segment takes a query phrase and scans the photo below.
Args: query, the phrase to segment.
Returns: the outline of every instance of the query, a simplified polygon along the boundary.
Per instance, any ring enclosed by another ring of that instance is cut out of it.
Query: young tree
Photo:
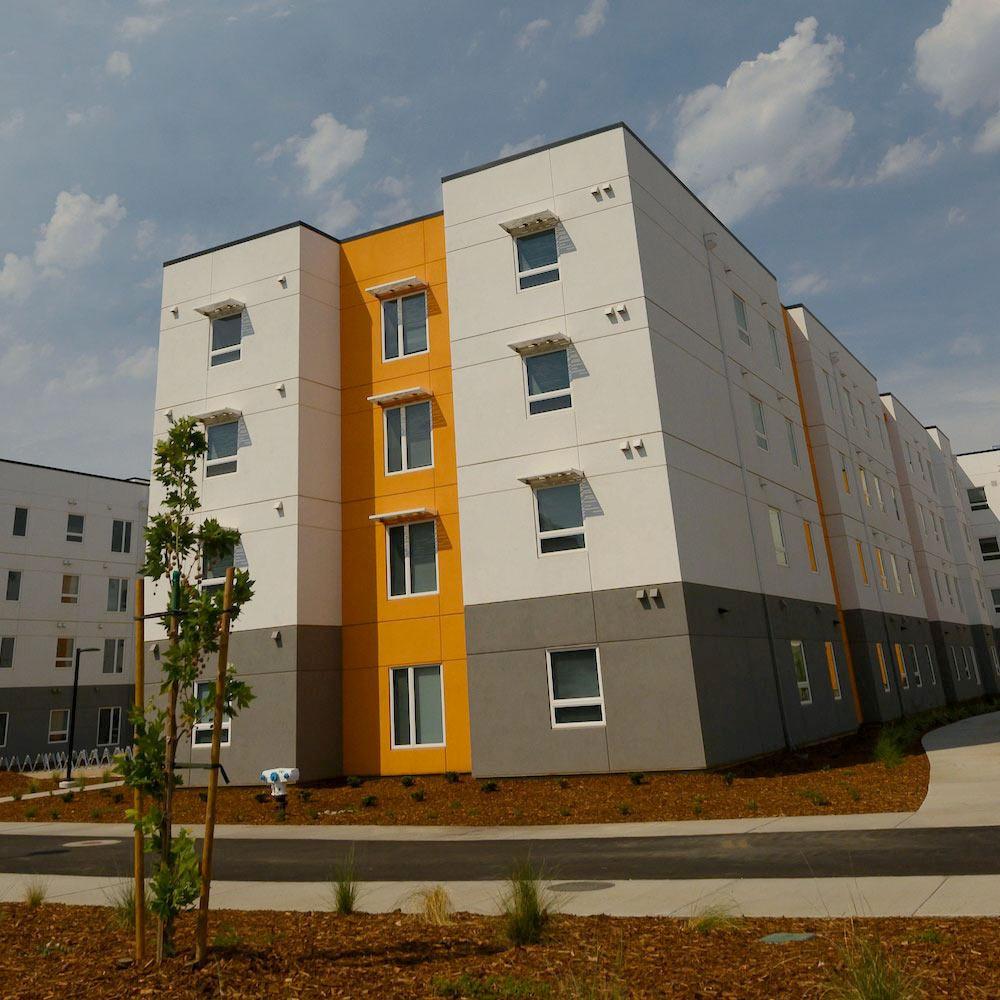
[[[203,701],[196,696],[196,685],[211,655],[219,651],[223,590],[201,588],[204,567],[218,563],[233,553],[241,534],[211,518],[196,523],[194,517],[200,506],[194,473],[207,449],[206,435],[194,418],[171,420],[167,436],[156,443],[153,475],[165,492],[159,511],[150,516],[145,533],[146,555],[142,576],[169,584],[168,608],[161,618],[169,639],[160,659],[162,674],[159,699],[133,711],[134,757],[120,760],[117,766],[127,785],[140,791],[148,804],[140,818],[129,812],[143,836],[145,850],[159,856],[150,885],[150,907],[158,921],[157,960],[173,951],[173,925],[177,913],[196,902],[199,892],[199,864],[193,839],[185,831],[173,836],[173,794],[182,779],[174,773],[178,747],[213,700],[211,694]],[[237,679],[231,669],[226,672],[224,703],[231,718],[254,698],[247,684]],[[236,620],[243,605],[252,598],[253,582],[245,570],[235,571],[230,619]]]

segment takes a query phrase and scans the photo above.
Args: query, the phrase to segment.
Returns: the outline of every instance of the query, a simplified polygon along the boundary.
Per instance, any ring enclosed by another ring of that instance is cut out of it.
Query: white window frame
[[[811,683],[808,672],[808,661],[803,640],[791,639],[789,643],[792,657],[793,671],[800,700],[800,705],[804,707],[813,704],[811,689]],[[795,647],[797,646],[801,654],[804,679],[798,677],[796,670]]]
[[[778,337],[777,330],[773,324],[768,322],[769,332],[771,343],[773,359],[777,370],[782,372],[783,366],[778,341]]]
[[[522,355],[522,372],[525,392],[526,406],[526,413],[529,418],[539,417],[573,408],[574,403],[572,389],[572,376],[569,370],[569,353],[567,347],[561,347],[551,350],[532,352]],[[565,388],[536,393],[532,393],[529,386],[528,373],[528,363],[530,359],[557,353],[562,353],[566,355],[568,383]],[[535,413],[531,413],[531,403],[536,402],[541,402],[551,399],[564,398],[569,398],[569,405],[555,410],[546,410]]]
[[[890,483],[890,494],[893,504],[895,515],[897,520],[901,520],[898,502],[898,497],[897,492],[894,486]]]
[[[879,671],[879,679],[882,685],[883,691],[887,693],[891,690],[891,675],[885,657],[885,652],[881,642],[874,643],[876,654],[876,660]]]
[[[209,352],[209,368],[218,367],[224,364],[236,362],[242,360],[242,334],[244,309],[237,312],[230,312],[220,316],[209,317],[209,336],[208,340]],[[236,345],[222,348],[213,348],[214,328],[215,321],[228,319],[234,316],[240,316],[240,340]],[[231,354],[235,356],[214,363],[215,357],[221,357]]]
[[[131,553],[132,532],[133,522],[129,520],[121,519],[113,519],[111,543],[111,552],[126,554]],[[118,525],[121,525],[121,547],[115,548],[115,531]]]
[[[1000,677],[1000,655],[995,645],[990,645],[989,648],[992,661],[995,673],[999,679]]]
[[[62,574],[60,597],[60,604],[75,605],[79,603],[80,577],[78,574]],[[67,581],[70,581],[69,585],[69,589],[67,589]],[[75,580],[75,590],[73,585]]]
[[[982,687],[982,682],[980,669],[974,646],[968,646],[967,648],[969,656],[971,657],[972,664],[977,684]]]
[[[109,637],[104,639],[104,644],[102,650],[102,674],[109,676],[114,676],[124,673],[126,650],[125,639],[121,637]],[[105,671],[104,666],[106,662],[108,645],[109,643],[113,644],[112,649],[111,664],[113,669]]]
[[[879,577],[879,581],[882,585],[882,589],[888,592],[890,589],[887,571],[886,570],[884,554],[879,547],[873,546],[875,560],[875,564]]]
[[[9,569],[7,573],[5,591],[5,600],[12,602],[20,602],[21,587],[23,580],[23,575],[21,570]]]
[[[195,722],[192,727],[191,738],[191,746],[192,750],[204,749],[211,750],[211,738],[206,742],[196,742],[196,733],[212,733],[213,723],[211,720],[207,722]],[[225,710],[227,706],[223,705],[222,723],[220,729],[220,747],[230,747],[232,742],[232,720]],[[195,682],[195,696],[200,702],[202,698],[201,691],[208,686],[214,693],[215,681],[207,680],[201,680]],[[214,715],[214,700],[210,706]]]
[[[121,721],[122,711],[120,706],[106,706],[98,708],[98,716],[96,746],[118,746],[121,741]],[[101,742],[102,718],[102,713],[109,713],[108,732],[109,738],[113,733],[116,738]]]
[[[515,236],[512,240],[516,286],[517,293],[533,290],[535,288],[561,281],[560,264],[560,258],[556,226],[552,225],[539,229],[534,232]],[[546,231],[552,231],[556,250],[556,260],[552,263],[535,268],[531,268],[521,271],[518,252],[518,241],[523,238],[534,236]],[[549,282],[544,282],[539,285],[522,286],[523,279],[550,272],[555,270],[556,278]]]
[[[876,499],[880,510],[883,514],[887,512],[883,493],[881,486],[881,482],[878,476],[873,471],[873,479],[875,490]]]
[[[220,476],[236,474],[239,470],[239,417],[235,420],[219,421],[210,425],[206,430],[206,442],[212,428],[234,425],[236,426],[236,449],[233,454],[212,459],[208,458],[208,451],[205,452],[205,478],[216,478]],[[235,467],[227,471],[213,474],[209,470],[230,464]]]
[[[574,484],[580,489],[581,526],[543,531],[540,526],[540,516],[538,504],[538,494],[552,487],[538,486],[532,488],[534,525],[536,538],[536,549],[539,557],[562,556],[570,553],[587,551],[586,517],[583,511],[583,501],[581,483]],[[543,539],[570,537],[579,535],[583,536],[583,545],[573,549],[559,550],[548,552],[543,551],[542,546]],[[568,483],[561,483],[555,485],[572,485]]]
[[[546,662],[551,725],[553,729],[564,729],[606,727],[607,723],[604,697],[600,650],[597,645],[560,646],[546,650]],[[598,683],[598,697],[560,699],[557,704],[554,694],[551,653],[578,651],[581,650],[594,650]],[[556,722],[556,708],[589,707],[597,704],[601,710],[601,721]]]
[[[389,600],[399,600],[437,595],[440,589],[440,575],[438,541],[438,528],[435,518],[425,518],[424,519],[387,524],[385,534],[386,572],[387,596]],[[434,530],[435,581],[435,590],[411,592],[410,553],[410,529],[413,524],[432,523]],[[391,528],[403,527],[404,531],[404,570],[405,592],[398,594],[392,594],[391,565],[391,550],[390,546]]]
[[[764,451],[769,451],[769,446],[764,408],[762,401],[757,397],[750,395],[751,414],[757,447]]]
[[[0,748],[6,747],[9,734],[10,722],[10,712],[5,711],[0,713],[0,719],[2,719],[2,739],[0,739]]]
[[[82,543],[84,539],[86,523],[85,520],[85,515],[72,513],[67,513],[66,537],[66,541],[77,543]],[[77,517],[81,519],[82,525],[79,531],[71,531],[70,526],[70,518]]]
[[[425,399],[390,407],[383,407],[383,445],[384,473],[386,477],[401,475],[409,472],[430,469],[434,468],[433,411],[430,399]],[[427,406],[429,414],[428,427],[429,431],[430,459],[429,464],[411,467],[407,464],[407,409],[417,406]],[[388,417],[389,413],[397,410],[401,411],[400,428],[400,445],[402,468],[394,472],[389,472],[388,457],[389,432],[388,425]]]
[[[788,442],[791,459],[794,467],[800,468],[800,463],[797,446],[795,438],[795,425],[787,416],[785,419]]]
[[[989,561],[1000,560],[1000,539],[996,536],[983,536],[978,539],[981,558],[985,561]],[[983,547],[983,542],[991,542],[997,546],[997,550],[988,552]]]
[[[29,508],[25,507],[15,506],[14,511],[14,516],[12,526],[12,537],[26,537],[29,525]],[[17,532],[18,522],[18,516],[23,511],[23,531]]]
[[[849,392],[846,387],[842,387],[842,391],[846,404],[846,409],[847,413],[850,418],[851,424],[856,426],[856,417],[854,411],[853,403]]]
[[[109,577],[108,582],[108,604],[112,604],[112,596],[114,592],[114,607],[107,607],[107,613],[123,613],[127,611],[129,583],[129,578]]]
[[[901,690],[909,690],[910,686],[910,681],[905,659],[905,654],[902,643],[898,642],[893,642],[892,647],[893,657],[900,680]]]
[[[836,687],[832,689],[833,698],[836,702],[842,700],[843,696],[842,686],[839,674],[839,665],[837,660],[835,647],[833,641],[824,641],[824,653],[827,657],[828,668],[832,665],[832,678],[836,683]]]
[[[200,586],[202,591],[222,588],[225,584],[225,571],[222,577],[203,577]],[[236,569],[236,553],[234,544],[232,566]]]
[[[4,665],[2,661],[2,655],[0,655],[0,669],[13,669],[16,650],[16,636],[4,635],[0,637],[0,652],[2,652],[3,643],[9,642],[10,658],[9,665]]]
[[[54,663],[55,668],[60,669],[65,669],[73,666],[76,648],[75,643],[76,641],[74,637],[66,636],[59,636],[57,639],[57,645]],[[59,650],[59,642],[69,642],[69,653],[60,657]]]
[[[974,487],[967,488],[967,498],[972,511],[986,510],[990,509],[985,487]],[[982,500],[973,501],[972,496],[972,492],[977,492],[981,489],[983,498]]]
[[[923,677],[919,662],[919,657],[917,651],[916,645],[911,643],[907,646],[912,656],[912,661],[911,666],[913,671],[914,683],[917,688],[923,688]]]
[[[991,599],[993,603],[995,613],[1000,614],[1000,595],[1000,588],[991,588]]]
[[[444,694],[443,673],[443,663],[428,663],[389,668],[389,701],[390,745],[391,749],[417,750],[443,748],[447,746],[446,710]],[[437,667],[438,671],[442,726],[442,741],[434,743],[416,743],[416,700],[414,694],[414,670],[425,667]],[[394,703],[395,689],[393,674],[398,671],[406,671],[408,699],[410,743],[400,743],[396,741],[395,724],[395,707]]]
[[[931,649],[930,645],[926,644],[924,645],[931,681],[931,686],[937,686],[937,677],[936,662]]]
[[[408,358],[421,356],[430,353],[430,337],[428,299],[427,288],[419,291],[397,296],[389,296],[379,300],[380,318],[380,350],[382,362],[388,364]],[[424,315],[425,347],[421,350],[404,353],[403,300],[423,296],[424,300]],[[390,302],[396,302],[396,343],[398,351],[396,357],[387,357],[386,350],[385,305]]]
[[[68,733],[70,722],[70,710],[65,708],[55,708],[50,710],[48,724],[48,744],[55,744],[66,743],[68,740]],[[53,716],[57,713],[63,713],[65,718],[65,728],[59,729],[53,729]],[[61,733],[61,738],[53,738],[54,735],[58,737]]]
[[[750,320],[748,307],[744,299],[735,292],[733,292],[734,308],[734,313],[736,321],[738,335],[740,339],[744,344],[752,349],[752,338],[750,332]]]
[[[908,577],[911,590],[913,596],[918,596],[918,592],[916,587],[916,583],[914,575],[911,561],[908,559],[906,560]]]
[[[768,507],[768,514],[771,537],[777,565],[784,567],[789,567],[787,548],[784,536],[780,509]]]
[[[866,469],[862,466],[858,466],[858,474],[863,498],[866,506],[870,509],[872,508],[872,502],[868,482]]]
[[[834,389],[833,379],[829,372],[825,369],[821,369],[825,377],[831,409],[835,415],[837,412],[837,406]]]

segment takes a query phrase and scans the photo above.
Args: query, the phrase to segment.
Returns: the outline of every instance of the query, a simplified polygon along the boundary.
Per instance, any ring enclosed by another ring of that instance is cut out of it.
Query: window
[[[947,574],[943,574],[949,601],[954,607],[955,602],[951,582],[951,577]]]
[[[436,538],[435,522],[431,521],[420,521],[387,527],[388,566],[388,585],[390,597],[400,597],[426,593],[433,593],[437,591]]]
[[[859,406],[863,419],[865,432],[867,436],[870,436],[870,427],[867,407],[863,402],[859,402]]]
[[[26,535],[28,516],[28,509],[23,507],[15,507],[14,514],[12,535],[22,537]]]
[[[109,638],[104,640],[103,655],[103,666],[102,673],[107,674],[119,674],[124,672],[125,650],[125,638]]]
[[[545,554],[585,548],[585,536],[580,483],[570,483],[551,487],[535,489],[534,493],[537,512],[538,533],[540,552]]]
[[[890,485],[890,494],[895,515],[897,520],[901,520],[898,502],[898,496],[895,487]]]
[[[932,686],[936,686],[937,682],[937,675],[935,665],[935,661],[929,645],[925,645],[925,655]]]
[[[811,690],[803,644],[800,640],[790,640],[790,644],[797,687],[801,705],[808,705],[812,703]]]
[[[874,484],[876,497],[879,509],[883,513],[887,512],[880,480],[876,475],[873,475]]]
[[[886,445],[886,441],[884,427],[884,418],[876,414],[876,425],[878,429],[881,442],[884,448]],[[876,402],[876,409],[878,409],[878,405]]]
[[[856,551],[863,582],[865,586],[869,585],[869,577],[864,556],[862,544],[860,540],[856,540]]]
[[[203,563],[202,580],[201,587],[203,591],[210,591],[224,588],[226,570],[235,565],[235,548],[230,548],[212,560],[205,559]]]
[[[123,612],[127,611],[128,581],[126,578],[110,578],[108,582],[108,588],[107,611],[112,612]]]
[[[824,369],[823,369],[830,405],[834,413],[836,413],[836,407],[835,394],[833,384],[833,380],[830,374]]]
[[[572,401],[568,363],[568,353],[564,348],[560,350],[525,356],[524,362],[529,412],[532,415],[572,407]]]
[[[777,330],[773,324],[768,323],[769,334],[773,360],[777,369],[782,371],[782,365],[781,352],[779,347]]]
[[[912,563],[908,560],[906,560],[907,572],[910,589],[913,596],[917,596],[917,590],[915,582],[915,578],[913,572]]]
[[[899,643],[893,643],[893,650],[900,679],[901,687],[905,690],[909,689],[909,679],[904,659],[902,647]]]
[[[850,394],[846,388],[842,388],[845,412],[850,418],[852,424],[856,423],[856,419]]]
[[[559,280],[558,253],[555,229],[554,228],[516,238],[516,248],[519,288],[525,289]]]
[[[994,587],[991,591],[991,596],[994,608],[994,612],[1000,614],[1000,589]]]
[[[897,594],[901,594],[903,593],[901,581],[899,573],[897,561],[894,553],[890,552],[889,554],[889,562],[894,586]]]
[[[69,709],[52,709],[49,714],[48,737],[48,743],[59,743],[66,742],[68,736],[69,716]]]
[[[914,682],[916,687],[920,689],[923,685],[922,675],[916,648],[912,643],[908,647],[910,666],[913,672]]]
[[[61,603],[66,604],[77,604],[79,597],[79,576],[75,575],[62,575]]]
[[[11,636],[0,637],[0,669],[13,669],[15,645],[15,638]]]
[[[212,319],[211,324],[211,337],[210,366],[216,366],[239,360],[241,356],[241,346],[243,314],[242,312]]]
[[[384,409],[385,433],[385,458],[387,475],[432,466],[431,405],[429,399],[403,406]]]
[[[98,713],[97,742],[98,746],[116,746],[120,743],[121,727],[121,708],[117,706],[99,708]]]
[[[954,588],[959,607],[963,613],[965,612],[964,602],[958,577],[957,576],[953,578]]]
[[[949,540],[947,534],[945,523],[943,517],[939,517],[939,522],[941,535],[946,551],[950,553],[951,552]]]
[[[113,520],[111,548],[113,552],[122,553],[131,553],[132,526],[132,521],[117,520]]]
[[[594,648],[563,650],[551,650],[547,652],[551,721],[554,728],[604,725],[603,691],[598,650]]]
[[[9,725],[9,713],[3,711],[0,715],[0,747],[5,747],[6,745]]]
[[[834,644],[829,641],[825,641],[825,651],[831,688],[834,700],[841,700],[842,696],[842,691],[839,678],[839,674],[835,655]]]
[[[785,418],[787,438],[791,460],[793,465],[797,468],[800,466],[795,436],[794,425],[790,419]]]
[[[428,348],[427,317],[427,299],[425,291],[411,295],[382,301],[383,361],[389,361],[402,357],[426,352]]]
[[[392,748],[445,745],[442,676],[440,665],[396,668],[391,670],[391,690]]]
[[[1000,559],[1000,545],[996,536],[984,537],[979,539],[980,550],[984,561],[990,561]]]
[[[846,456],[842,453],[838,453],[840,457],[841,471],[841,475],[843,487],[846,494],[851,494],[851,487],[847,464]]]
[[[891,686],[883,648],[881,643],[876,643],[875,646],[876,657],[883,689],[886,692],[890,691]]]
[[[868,483],[867,476],[865,468],[859,466],[858,472],[861,489],[865,504],[867,507],[872,508],[872,503]]]
[[[73,542],[83,542],[84,526],[85,521],[83,515],[73,514],[69,514],[67,518],[66,540]]]
[[[813,572],[818,572],[818,568],[810,522],[805,520],[803,522],[804,534],[810,570]]]
[[[971,510],[975,511],[980,510],[988,510],[989,506],[986,495],[985,487],[973,487],[967,489],[967,492]]]
[[[967,647],[967,660],[971,660],[972,665],[975,675],[976,683],[981,686],[982,682],[978,661],[974,647]]]
[[[237,472],[238,439],[239,421],[228,421],[230,422],[210,424],[207,429],[208,446],[205,470],[207,478]]]
[[[769,507],[768,511],[771,534],[777,564],[788,567],[787,553],[783,536],[780,511],[774,508]]]
[[[909,442],[905,440],[903,442],[906,456],[907,464],[911,472],[913,469],[912,453],[910,447]]]
[[[763,450],[768,451],[768,443],[763,406],[760,400],[750,395],[750,403],[757,446]]]
[[[995,674],[1000,678],[1000,656],[998,653],[996,646],[990,645],[989,647],[991,658],[994,668]]]
[[[192,728],[192,745],[197,746],[210,746],[212,741],[212,733],[214,713],[215,681],[198,681],[195,686],[195,695],[201,705],[196,721]],[[220,746],[229,746],[231,741],[231,719],[228,713],[228,706],[224,706],[220,731]]]
[[[745,302],[737,295],[733,293],[734,308],[739,337],[747,346],[752,346],[752,342],[749,330],[749,321]]]
[[[952,664],[957,683],[961,681],[961,670],[958,656],[955,647],[949,645],[947,648]]]
[[[19,601],[21,584],[21,571],[9,570],[7,575],[6,592],[6,601]]]
[[[874,547],[875,560],[880,582],[883,589],[887,591],[890,589],[887,576],[883,554],[880,548]]]
[[[933,576],[937,595],[939,601],[943,601],[943,594],[940,581],[940,575],[936,568],[933,572]]]

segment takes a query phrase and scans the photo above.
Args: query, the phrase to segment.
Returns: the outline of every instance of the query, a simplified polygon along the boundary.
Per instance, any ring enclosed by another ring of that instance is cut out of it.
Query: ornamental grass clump
[[[355,852],[353,846],[342,861],[335,867],[332,878],[333,902],[333,910],[340,915],[345,916],[354,914],[359,894],[359,888],[356,876]]]
[[[547,891],[543,885],[538,871],[528,859],[516,864],[508,878],[506,890],[501,899],[501,908],[504,920],[504,930],[508,941],[515,947],[538,943],[551,916],[551,905]]]
[[[850,938],[841,950],[842,968],[831,975],[824,997],[828,1000],[913,1000],[922,995],[919,979],[895,964],[877,939],[865,938]]]

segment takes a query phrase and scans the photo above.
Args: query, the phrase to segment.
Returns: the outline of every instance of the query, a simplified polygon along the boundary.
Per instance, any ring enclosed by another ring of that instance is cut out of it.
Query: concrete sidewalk
[[[714,908],[742,916],[824,918],[862,916],[916,916],[921,917],[1000,916],[1000,876],[917,876],[808,879],[728,879],[585,881],[547,883],[557,912],[585,915],[690,917]],[[330,911],[333,891],[329,882],[216,882],[212,883],[212,909],[299,911]],[[44,885],[48,902],[87,905],[108,905],[114,893],[129,884],[126,880],[78,876],[0,875],[0,900],[20,901],[29,885]],[[360,882],[358,909],[367,912],[416,912],[420,907],[417,895],[428,883]],[[505,883],[497,881],[442,882],[457,911],[497,914]]]

